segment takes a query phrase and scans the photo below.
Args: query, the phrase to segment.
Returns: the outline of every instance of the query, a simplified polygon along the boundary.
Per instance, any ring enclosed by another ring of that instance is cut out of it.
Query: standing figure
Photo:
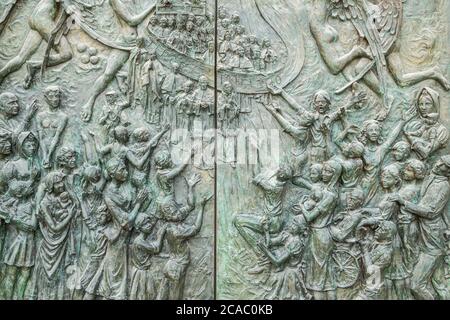
[[[43,167],[46,169],[50,169],[52,165],[54,155],[58,146],[62,140],[62,137],[67,125],[68,119],[67,115],[61,110],[61,89],[57,86],[49,86],[44,91],[44,95],[45,101],[48,107],[48,111],[43,111],[37,114],[37,128],[41,145],[42,161]]]
[[[352,97],[352,100],[346,105],[331,113],[329,113],[331,105],[331,99],[329,94],[325,91],[321,90],[314,94],[312,101],[315,111],[311,113],[298,104],[294,98],[281,88],[271,83],[267,86],[273,95],[280,95],[286,100],[290,107],[294,109],[299,115],[299,124],[304,127],[309,128],[311,141],[310,156],[310,162],[322,162],[329,159],[330,151],[330,132],[332,124],[336,121],[342,119],[348,109],[365,100],[365,94],[359,94]]]
[[[413,294],[417,299],[428,300],[433,300],[437,299],[437,288],[433,282],[433,277],[438,270],[443,267],[444,258],[446,247],[446,241],[444,235],[446,228],[447,213],[446,209],[450,196],[450,187],[449,183],[450,173],[450,156],[446,155],[441,157],[435,164],[429,177],[426,178],[422,185],[420,195],[420,201],[416,204],[405,199],[399,194],[391,196],[391,201],[396,201],[402,208],[415,215],[418,219],[420,234],[420,252],[419,257],[412,274],[411,283],[411,287]]]
[[[77,212],[76,208],[77,200],[72,198],[71,194],[66,191],[65,186],[65,175],[58,171],[48,173],[44,181],[45,185],[45,196],[39,204],[39,214],[38,218],[40,230],[43,238],[38,247],[35,266],[30,286],[30,296],[32,299],[47,300],[52,300],[69,299],[69,292],[66,285],[67,277],[66,267],[70,265],[75,254],[75,247],[74,240],[71,228],[71,222]]]
[[[187,130],[191,132],[191,129],[194,117],[193,98],[193,93],[194,83],[188,79],[183,85],[183,91],[179,93],[176,97],[174,102],[176,111],[177,112],[176,117],[176,129],[183,129]]]
[[[49,55],[47,64],[44,68],[48,66],[55,66],[69,61],[72,57],[72,53],[70,45],[63,34],[56,43],[49,43],[52,34],[58,26],[57,18],[64,19],[66,14],[60,0],[40,0],[34,7],[33,12],[29,18],[28,23],[30,30],[27,35],[19,52],[15,57],[6,63],[0,70],[0,84],[10,74],[20,69],[26,63],[28,74],[24,83],[25,88],[29,88],[33,81],[35,73],[42,67],[43,61],[28,61],[38,49],[43,41],[47,42],[47,45],[52,45],[54,52]]]
[[[407,251],[405,245],[402,241],[398,232],[399,219],[400,213],[400,206],[393,199],[399,192],[401,185],[401,175],[396,165],[389,165],[381,170],[380,182],[384,192],[383,198],[378,203],[377,208],[365,208],[365,210],[374,216],[394,223],[396,227],[396,233],[392,245],[393,251],[391,264],[386,270],[385,277],[388,281],[386,282],[387,296],[388,299],[399,299],[403,300],[411,298],[408,286],[408,279],[411,275],[406,264]]]
[[[123,300],[127,298],[127,290],[129,283],[128,264],[128,248],[127,243],[136,219],[142,204],[147,199],[147,193],[142,189],[136,196],[128,182],[128,170],[123,160],[118,158],[113,158],[106,163],[106,170],[109,177],[111,179],[104,192],[104,200],[113,221],[108,225],[104,232],[108,242],[103,259],[96,273],[92,278],[91,283],[97,284],[97,289],[95,293],[87,291],[90,293],[111,300]]]
[[[266,72],[271,70],[275,61],[276,57],[276,55],[273,49],[272,48],[271,43],[269,39],[265,39],[262,41],[261,52],[261,64],[259,64],[263,67],[261,69]]]
[[[172,63],[172,68],[165,78],[162,84],[161,91],[163,95],[164,103],[164,107],[162,119],[159,121],[171,124],[171,125],[175,126],[176,120],[176,111],[174,103],[177,94],[183,90],[182,86],[186,79],[179,73],[180,67],[177,62]]]
[[[417,217],[402,206],[398,215],[398,231],[402,242],[404,246],[404,257],[408,270],[411,271],[416,263],[419,255],[419,248],[417,244],[419,240],[419,229]],[[415,204],[419,203],[420,197],[420,191],[422,183],[426,176],[426,168],[424,163],[416,159],[411,159],[406,162],[402,171],[403,175],[403,183],[398,193],[405,200]]]
[[[162,85],[164,81],[165,77],[165,73],[164,68],[157,58],[155,50],[149,53],[149,58],[144,64],[141,73],[142,83],[146,90],[146,98],[144,106],[145,120],[151,123],[160,123],[161,119],[161,110],[163,102],[162,89]]]
[[[334,241],[330,232],[331,223],[333,222],[335,210],[339,201],[339,197],[337,189],[337,184],[341,174],[342,168],[339,162],[335,160],[330,160],[323,163],[322,178],[324,185],[322,199],[314,207],[298,216],[300,223],[307,224],[310,228],[310,233],[305,250],[304,256],[305,262],[305,272],[306,288],[312,291],[313,296],[317,300],[332,300],[336,299],[336,294],[337,286],[332,258],[332,253],[335,246]]]
[[[212,129],[214,126],[213,122],[214,118],[214,92],[208,88],[208,79],[204,76],[200,76],[198,84],[199,84],[198,88],[193,91],[192,97],[194,105],[194,109],[196,118],[200,120],[202,130]]]
[[[449,138],[449,131],[444,125],[440,123],[440,98],[438,93],[432,89],[425,87],[419,91],[415,101],[415,105],[417,112],[417,118],[413,120],[404,128],[404,132],[411,145],[411,148],[420,160],[426,160],[439,150],[447,146]]]
[[[382,126],[380,122],[376,120],[369,120],[364,122],[360,134],[360,141],[365,145],[365,150],[363,155],[365,176],[363,177],[362,186],[366,193],[366,204],[370,202],[377,193],[379,186],[378,179],[383,161],[390,149],[401,132],[402,128],[407,124],[407,120],[401,119],[385,140],[382,136]]]
[[[198,176],[194,175],[188,182],[188,202],[187,206],[179,208],[172,208],[170,212],[166,211],[165,219],[169,222],[166,231],[166,237],[170,256],[163,269],[164,277],[159,288],[157,298],[159,300],[181,300],[184,296],[184,288],[187,269],[191,261],[190,256],[190,249],[187,241],[195,236],[201,231],[206,203],[211,198],[205,197],[201,200],[201,208],[192,224],[185,221],[190,212],[194,211],[195,205],[195,201],[192,190],[196,183],[200,180]]]
[[[130,292],[129,299],[134,300],[155,300],[157,293],[154,273],[149,270],[153,263],[152,258],[162,250],[163,240],[166,230],[166,225],[161,226],[156,233],[156,239],[152,240],[151,237],[152,232],[158,220],[156,217],[151,215],[141,213],[136,220],[136,229],[139,233],[130,245],[131,276],[130,281]]]
[[[36,205],[34,197],[40,177],[40,170],[36,157],[38,149],[38,142],[35,136],[29,132],[21,132],[18,137],[16,143],[17,159],[6,163],[2,169],[1,175],[7,190],[6,199],[2,202],[1,211],[7,211],[6,222],[6,235],[3,245],[3,262],[6,266],[3,280],[0,286],[5,299],[23,299],[32,268],[34,266],[36,253],[35,246],[35,239],[34,235],[37,227],[37,222],[34,209]]]
[[[202,61],[206,64],[211,66],[215,65],[216,57],[215,46],[214,42],[210,41],[208,43],[206,52],[204,53],[202,57]]]

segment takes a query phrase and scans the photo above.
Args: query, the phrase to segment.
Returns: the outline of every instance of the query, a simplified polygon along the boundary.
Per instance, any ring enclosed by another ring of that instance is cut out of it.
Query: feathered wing
[[[385,54],[389,54],[392,49],[394,44],[398,37],[400,30],[402,22],[403,10],[402,0],[382,0],[378,5],[379,12],[375,19],[375,23],[380,37],[383,50]]]
[[[382,42],[377,26],[375,24],[374,20],[370,15],[370,10],[365,0],[329,0],[329,14],[333,17],[341,20],[342,21],[351,21],[360,36],[365,38],[367,41],[371,50],[379,78],[381,88],[384,93],[385,89],[384,76],[386,64],[385,53],[383,49]]]

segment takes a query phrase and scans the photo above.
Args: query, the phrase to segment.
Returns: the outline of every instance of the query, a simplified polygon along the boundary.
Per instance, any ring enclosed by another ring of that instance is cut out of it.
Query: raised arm
[[[299,105],[295,99],[284,90],[276,85],[270,82],[266,84],[268,88],[272,95],[281,95],[286,101],[291,108],[296,111],[302,113],[306,112],[306,111],[303,107]]]
[[[401,120],[398,124],[392,131],[389,135],[386,140],[382,145],[381,148],[382,152],[382,156],[384,157],[390,149],[401,132],[407,121],[403,120]]]
[[[275,266],[279,267],[283,265],[290,257],[290,256],[289,252],[285,251],[282,252],[280,256],[275,256],[267,247],[263,242],[258,242],[257,244],[259,248],[269,259]]]
[[[138,241],[137,245],[141,248],[152,254],[155,254],[160,252],[162,248],[163,243],[163,239],[166,231],[166,227],[165,226],[161,228],[160,228],[157,233],[156,240],[154,241],[146,241],[143,239],[139,239],[142,241]]]
[[[68,120],[68,119],[65,115],[62,119],[52,140],[50,147],[47,152],[45,161],[44,165],[50,165],[48,162],[50,161],[56,149],[56,148],[60,141],[62,135],[66,127]]]
[[[118,0],[110,0],[110,2],[111,6],[118,16],[122,18],[124,20],[131,26],[136,26],[140,24],[148,15],[153,9],[154,5],[151,6],[146,9],[141,13],[135,16],[131,15],[125,6]]]
[[[20,127],[18,132],[28,131],[29,130],[31,126],[31,122],[38,108],[38,105],[36,100],[34,100],[29,108],[27,109],[27,113]]]
[[[270,105],[265,105],[266,108],[278,122],[283,129],[289,134],[295,138],[303,137],[306,133],[305,129],[297,127],[293,125],[287,120],[278,112],[277,111],[274,106]]]

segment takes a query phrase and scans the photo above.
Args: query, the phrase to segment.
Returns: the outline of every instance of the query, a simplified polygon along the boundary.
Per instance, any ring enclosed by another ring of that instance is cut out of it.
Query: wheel
[[[337,249],[333,254],[332,258],[335,265],[336,279],[338,288],[348,288],[354,285],[359,278],[360,270],[358,259],[347,250]]]

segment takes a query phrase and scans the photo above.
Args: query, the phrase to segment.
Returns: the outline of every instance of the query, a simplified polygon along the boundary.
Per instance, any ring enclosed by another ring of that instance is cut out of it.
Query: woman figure
[[[4,209],[8,212],[5,226],[6,236],[4,240],[3,251],[3,261],[6,266],[5,274],[2,285],[5,298],[10,299],[14,297],[18,299],[23,299],[25,291],[35,259],[34,232],[37,226],[36,218],[33,211],[35,207],[33,196],[40,178],[40,167],[37,161],[37,154],[39,145],[36,137],[30,132],[25,131],[19,134],[16,141],[16,158],[3,166],[1,174],[4,185],[4,191],[7,192],[8,198]],[[5,144],[4,153],[11,152],[11,145],[9,139]]]
[[[405,208],[401,207],[398,216],[398,230],[404,249],[404,258],[409,271],[411,272],[417,260],[419,253],[419,248],[417,244],[419,237],[418,223],[415,215],[411,213]],[[403,180],[404,182],[398,193],[407,201],[414,203],[419,203],[421,186],[426,174],[426,168],[423,162],[416,159],[412,159],[406,162],[403,172]]]
[[[393,246],[392,261],[386,272],[387,286],[387,299],[399,299],[404,300],[410,298],[409,290],[407,285],[407,281],[410,275],[403,258],[405,255],[405,248],[402,243],[398,233],[398,219],[400,212],[400,207],[396,202],[391,200],[391,196],[396,194],[399,192],[401,185],[401,178],[399,168],[395,165],[389,165],[382,170],[381,175],[381,185],[385,194],[376,208],[364,208],[365,211],[379,217],[383,220],[391,221],[395,223],[397,231],[393,241]]]
[[[31,294],[34,299],[52,300],[69,299],[69,294],[66,284],[67,276],[66,271],[66,267],[71,263],[72,257],[75,253],[74,241],[71,229],[71,222],[76,213],[77,201],[66,191],[65,184],[65,175],[59,171],[49,173],[44,181],[45,185],[45,194],[39,205],[39,225],[43,239],[40,243],[37,254],[35,267],[32,280],[32,290]]]
[[[92,283],[99,284],[95,293],[87,291],[88,293],[103,297],[105,299],[122,300],[127,298],[128,274],[128,266],[127,245],[134,222],[143,202],[146,200],[147,196],[144,191],[139,192],[136,197],[131,187],[128,182],[128,171],[126,165],[122,159],[116,158],[112,158],[106,165],[106,170],[108,175],[111,180],[104,190],[104,200],[107,208],[111,216],[112,220],[104,232],[108,242],[103,260],[99,268],[91,281]]]
[[[388,137],[384,140],[381,133],[382,131],[382,126],[380,122],[376,120],[369,120],[364,122],[360,134],[360,141],[364,144],[365,148],[363,155],[364,167],[365,175],[362,181],[362,186],[367,195],[366,198],[366,204],[370,202],[377,193],[379,186],[378,179],[380,171],[380,167],[386,155],[397,138],[407,121],[401,120],[395,128],[391,132]]]
[[[337,189],[337,184],[343,168],[337,160],[329,160],[323,164],[322,176],[322,180],[324,184],[322,199],[310,210],[303,212],[300,219],[310,227],[310,235],[305,250],[304,258],[306,262],[305,276],[306,284],[306,288],[312,291],[315,300],[323,300],[336,299],[336,292],[337,286],[331,257],[334,247],[334,243],[330,231],[330,227],[333,220],[334,212],[339,201],[339,197]]]
[[[404,128],[404,132],[408,140],[411,145],[411,149],[417,154],[418,158],[424,161],[440,149],[446,147],[449,137],[448,129],[440,123],[440,98],[438,92],[426,87],[421,89],[417,95],[415,105],[417,112],[417,119],[413,120]]]

